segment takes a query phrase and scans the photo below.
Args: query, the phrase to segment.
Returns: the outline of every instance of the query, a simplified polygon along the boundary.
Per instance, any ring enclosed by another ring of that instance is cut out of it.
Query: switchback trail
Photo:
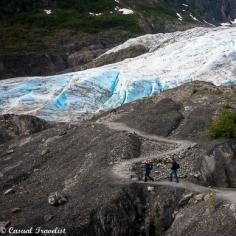
[[[134,133],[143,138],[156,141],[158,142],[162,142],[170,144],[175,144],[177,147],[165,152],[159,153],[158,154],[159,157],[170,155],[176,153],[182,152],[196,145],[197,144],[187,140],[177,140],[161,137],[157,135],[149,134],[146,133],[133,128],[129,127],[123,123],[109,122],[98,122],[104,125],[113,130],[121,131],[125,131],[129,133]],[[133,164],[142,162],[147,159],[151,159],[152,160],[156,159],[156,154],[151,156],[141,156],[138,158],[131,159],[122,161],[113,166],[112,170],[112,174],[117,177],[125,181],[138,183],[143,184],[147,184],[146,182],[131,179],[131,168]],[[167,186],[186,189],[190,191],[205,193],[209,193],[208,192],[210,188],[191,183],[192,182],[186,182],[177,183],[166,181],[161,181],[157,182],[151,182],[147,183],[151,186]],[[215,191],[218,198],[232,202],[236,203],[236,191],[234,190],[219,189],[213,188]]]

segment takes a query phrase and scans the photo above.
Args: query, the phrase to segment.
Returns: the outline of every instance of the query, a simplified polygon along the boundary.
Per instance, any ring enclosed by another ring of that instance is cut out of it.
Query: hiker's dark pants
[[[150,176],[150,172],[145,172],[145,181],[146,183],[148,178],[149,179],[152,181],[154,181],[154,179]]]
[[[177,170],[171,170],[170,181],[172,181],[173,177],[176,179],[176,182],[180,182],[179,181],[177,174]]]

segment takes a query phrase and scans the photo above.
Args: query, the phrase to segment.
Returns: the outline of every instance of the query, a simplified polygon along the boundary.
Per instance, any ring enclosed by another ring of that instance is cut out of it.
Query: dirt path
[[[160,157],[176,153],[182,152],[189,148],[193,147],[197,144],[186,140],[177,140],[161,137],[156,135],[150,134],[131,128],[126,125],[122,123],[108,122],[103,122],[101,123],[111,129],[119,131],[125,131],[130,133],[134,133],[141,137],[159,142],[162,142],[172,144],[176,144],[176,148],[159,154],[157,155]],[[156,159],[156,155],[152,156],[142,156],[138,158],[123,161],[113,166],[112,170],[112,174],[124,181],[130,181],[137,182],[141,184],[147,184],[147,183],[140,181],[130,179],[131,173],[131,168],[133,164],[141,162],[147,159]],[[166,181],[162,181],[158,182],[149,182],[148,184],[152,186],[158,185],[171,186],[171,187],[188,189],[190,191],[205,193],[209,192],[209,188],[188,182],[184,182],[178,183]],[[214,189],[218,198],[226,200],[232,202],[236,203],[236,190]]]

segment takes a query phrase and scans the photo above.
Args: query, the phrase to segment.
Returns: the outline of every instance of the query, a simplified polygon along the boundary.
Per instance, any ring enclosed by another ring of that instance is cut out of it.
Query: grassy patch
[[[222,89],[218,87],[217,88],[215,92],[216,95],[222,95],[224,93]]]
[[[194,85],[192,89],[192,95],[193,95],[198,92],[199,89],[198,86]]]
[[[141,18],[146,20],[160,31],[164,31],[169,28],[175,25],[197,23],[190,17],[188,12],[182,12],[181,8],[174,5],[172,0],[161,0],[152,4],[133,0],[125,0],[125,6],[134,10],[136,14],[125,15],[114,12],[115,6],[125,7],[113,0],[63,0],[49,1],[49,7],[47,1],[41,0],[1,0],[0,5],[0,34],[1,38],[0,45],[0,54],[8,54],[22,52],[38,52],[53,48],[60,47],[66,39],[57,37],[58,32],[72,31],[79,35],[84,33],[88,33],[92,34],[111,30],[116,31],[122,30],[138,34],[142,34],[143,32],[138,23]],[[48,15],[44,12],[44,9],[52,9],[52,14]],[[176,14],[178,11],[184,19],[180,22]],[[93,16],[88,13],[103,13],[98,16]]]
[[[230,187],[235,188],[236,188],[236,178],[232,180],[231,179]]]
[[[74,9],[79,12],[82,13],[91,11],[96,12],[103,12],[113,10],[116,4],[115,1],[111,0],[56,0],[52,1],[38,0],[1,0],[0,3],[0,15],[9,15],[16,14],[20,12],[30,12],[39,9],[43,9],[47,8],[54,9],[55,7],[63,9]]]
[[[122,30],[139,34],[143,33],[142,32],[138,25],[138,15],[128,15],[104,13],[98,16],[92,16],[88,13],[81,13],[75,9],[57,9],[50,15],[45,14],[43,11],[25,12],[6,20],[7,19],[0,21],[0,34],[1,38],[0,45],[0,53],[4,54],[24,52],[38,52],[49,49],[58,48],[68,41],[67,37],[71,40],[76,34],[78,39],[79,34],[96,33],[113,30]],[[60,38],[60,34],[66,34]],[[68,34],[64,32],[71,32]]]
[[[0,36],[2,40],[0,42],[0,54],[23,53],[36,52],[40,52],[48,50],[59,49],[60,45],[64,44],[68,40],[66,36],[68,36],[71,38],[75,37],[76,33],[71,31],[65,30],[51,30],[43,28],[34,28],[34,29],[26,27],[17,27],[15,26],[13,27],[0,28]]]
[[[208,197],[208,208],[210,215],[212,215],[216,209],[216,194],[215,190],[211,189],[210,188],[208,195],[209,199]]]
[[[188,11],[184,12],[182,10],[182,6],[181,8],[173,4],[173,1],[165,0],[166,1],[161,0],[156,3],[147,5],[147,4],[134,3],[134,1],[130,0],[128,2],[130,6],[134,6],[139,13],[147,19],[149,19],[154,25],[160,27],[158,28],[163,29],[165,24],[175,24],[173,25],[180,24],[184,24],[189,25],[187,24],[197,23],[188,15],[190,14]],[[178,18],[177,13],[181,14],[183,21],[179,21]]]
[[[226,138],[236,138],[236,111],[232,111],[228,109],[224,108],[220,111],[220,113],[216,120],[209,126],[208,133],[210,138],[214,139],[223,137]]]
[[[161,221],[161,220],[157,214],[156,210],[155,208],[151,208],[149,214],[150,220],[149,224],[150,222],[150,227],[151,227],[153,232],[152,233],[153,235],[158,236],[163,236],[165,235],[162,222]]]
[[[43,12],[31,12],[23,13],[19,15],[14,17],[16,19],[11,19],[11,21],[5,22],[5,26],[13,25],[19,27],[37,28],[58,29],[71,29],[80,32],[88,33],[93,32],[98,32],[105,31],[111,29],[118,29],[128,30],[132,32],[140,32],[137,22],[137,16],[133,15],[111,14],[107,13],[97,16],[92,16],[87,13],[80,13],[75,10],[67,10],[57,9],[50,15],[48,15]]]

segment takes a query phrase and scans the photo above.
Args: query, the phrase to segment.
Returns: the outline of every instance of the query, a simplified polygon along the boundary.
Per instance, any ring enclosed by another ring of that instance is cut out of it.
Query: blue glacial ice
[[[235,84],[236,80],[236,27],[220,27],[215,29],[205,28],[197,28],[181,32],[166,34],[148,35],[133,39],[107,52],[108,53],[120,50],[134,44],[142,44],[151,51],[138,57],[122,61],[118,63],[83,71],[59,75],[44,77],[34,77],[16,78],[0,81],[0,114],[12,113],[19,114],[31,114],[50,121],[76,121],[102,111],[108,111],[128,103],[142,98],[151,96],[192,81],[198,80],[211,82],[217,85],[231,86]]]

